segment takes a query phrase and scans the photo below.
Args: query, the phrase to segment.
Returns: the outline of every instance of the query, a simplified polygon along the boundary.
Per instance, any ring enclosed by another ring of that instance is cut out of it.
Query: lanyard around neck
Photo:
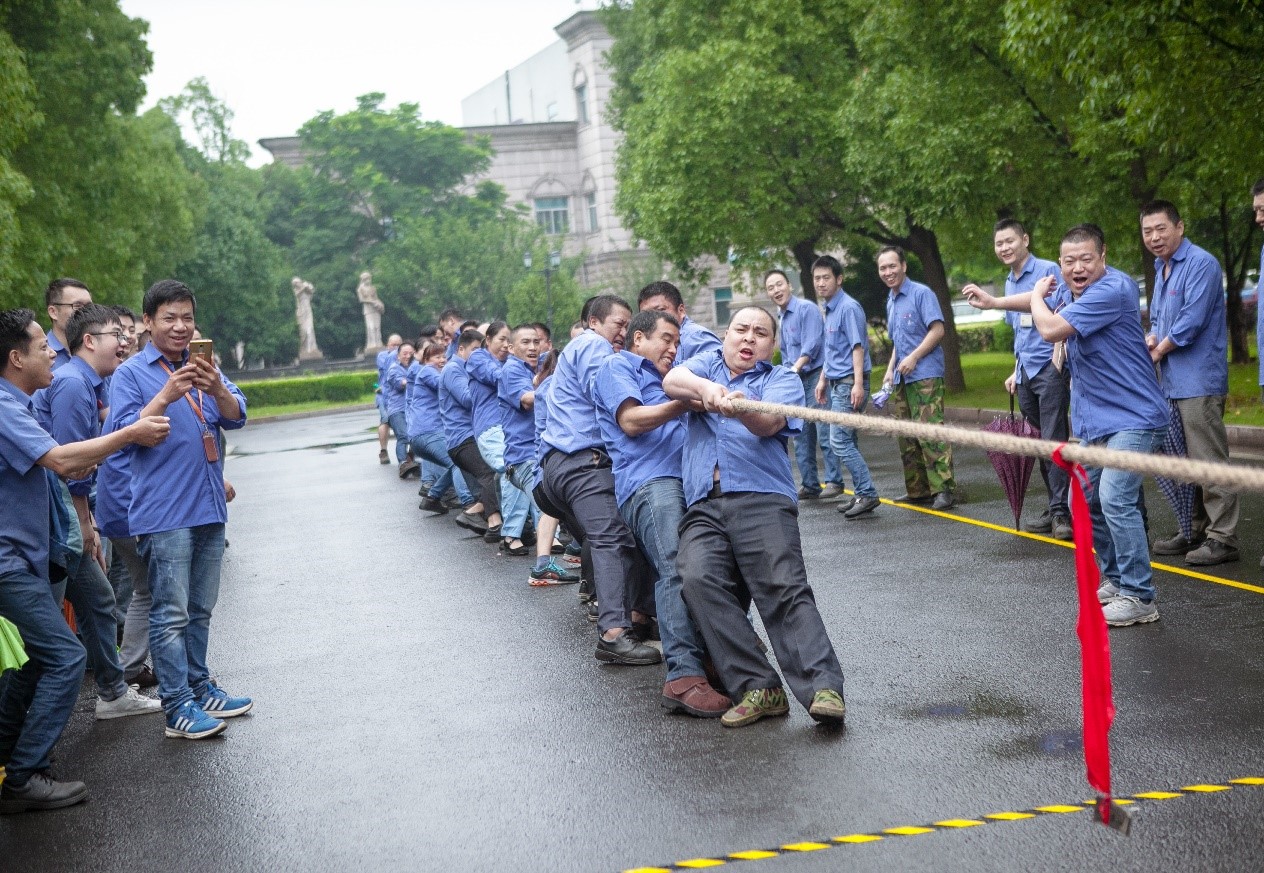
[[[202,392],[190,387],[190,392],[183,394],[184,398],[189,404],[198,418],[202,422],[203,428],[207,428],[204,413],[201,407],[202,401]],[[158,360],[163,369],[170,375],[174,372],[168,363],[165,358],[159,357]],[[198,400],[196,404],[190,394],[195,391],[198,393]]]

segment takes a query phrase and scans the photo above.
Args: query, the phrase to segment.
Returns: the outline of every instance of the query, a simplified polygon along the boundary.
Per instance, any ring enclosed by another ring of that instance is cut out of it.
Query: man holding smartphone
[[[171,279],[156,282],[145,294],[142,315],[152,343],[119,367],[113,380],[111,427],[124,427],[140,417],[162,413],[171,419],[171,437],[158,448],[134,450],[131,463],[133,500],[128,514],[129,532],[138,538],[138,552],[148,565],[152,602],[150,617],[150,647],[166,720],[166,736],[201,740],[225,730],[223,719],[244,714],[253,706],[250,698],[229,696],[211,680],[207,660],[210,619],[218,594],[227,512],[219,438],[220,428],[239,429],[246,421],[246,398],[206,359],[188,354],[194,333],[196,300],[188,286]]]

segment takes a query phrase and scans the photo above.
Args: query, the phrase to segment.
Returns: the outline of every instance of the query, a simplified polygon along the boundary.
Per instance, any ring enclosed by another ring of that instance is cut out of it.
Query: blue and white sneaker
[[[242,715],[249,711],[253,705],[252,699],[247,697],[234,697],[227,694],[212,680],[208,685],[207,692],[200,702],[201,707],[208,715],[221,719],[234,717]]]
[[[202,739],[217,735],[227,729],[227,724],[222,720],[208,716],[195,701],[188,701],[166,718],[165,737],[193,739]]]

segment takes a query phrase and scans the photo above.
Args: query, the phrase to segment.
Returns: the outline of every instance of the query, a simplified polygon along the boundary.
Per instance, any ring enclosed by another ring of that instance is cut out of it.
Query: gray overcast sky
[[[388,105],[416,101],[424,118],[461,125],[460,100],[557,39],[553,28],[579,10],[597,7],[592,0],[460,0],[453,2],[393,0],[120,0],[125,14],[149,21],[148,45],[154,57],[145,106],[179,92],[192,77],[206,76],[213,93],[235,111],[234,134],[252,147],[252,165],[264,164],[270,155],[256,144],[259,138],[292,135],[303,122],[322,110],[346,111],[354,107],[356,96],[373,91],[386,92]]]

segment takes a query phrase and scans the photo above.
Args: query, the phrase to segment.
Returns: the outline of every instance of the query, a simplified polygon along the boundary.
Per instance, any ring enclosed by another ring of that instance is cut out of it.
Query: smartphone
[[[213,356],[214,350],[213,340],[207,339],[196,339],[190,341],[189,347],[190,355],[190,361],[194,358],[201,358],[214,365],[214,360]]]

